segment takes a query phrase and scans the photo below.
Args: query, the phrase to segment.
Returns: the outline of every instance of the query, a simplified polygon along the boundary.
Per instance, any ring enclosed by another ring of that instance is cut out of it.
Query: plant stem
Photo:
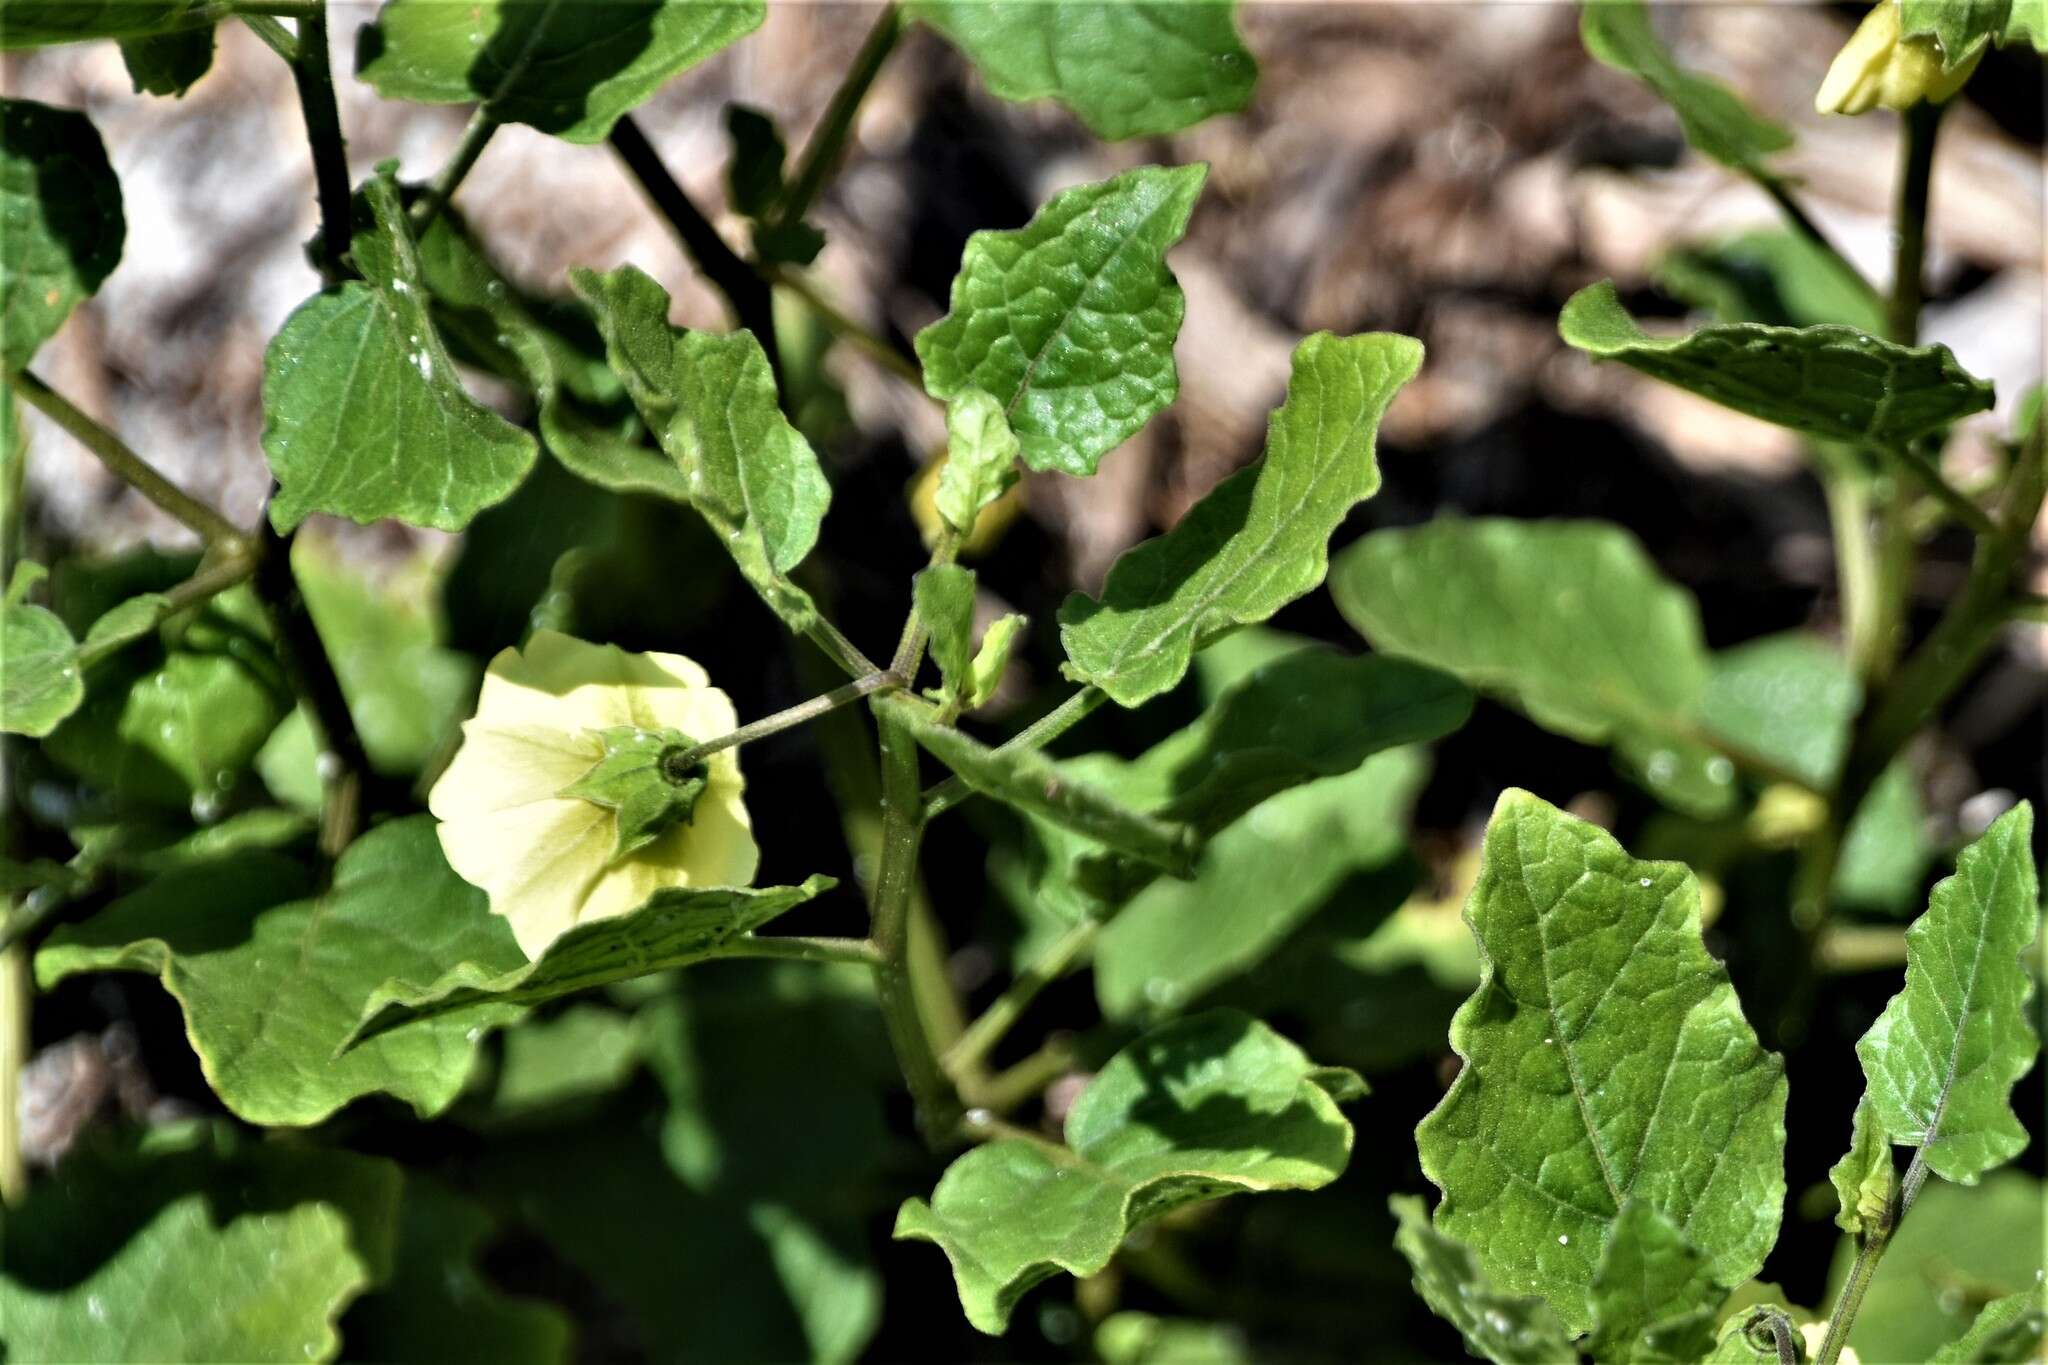
[[[250,578],[256,569],[256,555],[244,552],[225,555],[212,564],[203,565],[192,577],[176,585],[163,594],[163,602],[153,613],[150,629],[178,612],[204,601]],[[77,655],[79,667],[85,668],[122,647],[127,642],[113,643],[102,641],[82,644]]]
[[[773,319],[772,293],[767,282],[733,251],[669,172],[630,114],[616,122],[609,142],[657,211],[668,222],[696,267],[725,297],[738,326],[752,333],[767,353],[779,387],[783,378]]]
[[[883,689],[902,686],[902,680],[890,671],[876,671],[799,704],[742,726],[722,736],[693,745],[674,759],[675,767],[686,769],[717,753],[781,731],[808,723],[860,698]]]
[[[351,274],[346,261],[352,238],[351,180],[330,67],[330,44],[325,0],[319,0],[298,17],[297,53],[292,70],[311,151],[321,223],[320,246],[322,275],[332,284]]]
[[[231,552],[247,548],[244,533],[213,508],[193,498],[163,476],[114,433],[75,407],[33,374],[23,369],[7,376],[15,392],[85,446],[118,477],[166,513],[195,532],[208,546]]]
[[[371,768],[333,665],[310,614],[290,563],[291,540],[276,533],[266,511],[259,519],[260,551],[255,570],[255,588],[268,610],[277,639],[279,659],[293,693],[304,703],[312,731],[323,796],[319,838],[320,851],[328,858],[338,857],[360,829],[364,792]]]
[[[1816,463],[1821,477],[1833,535],[1845,651],[1860,677],[1872,676],[1881,647],[1878,637],[1884,613],[1878,598],[1879,572],[1873,529],[1869,477],[1864,471],[1839,468],[1831,461],[1821,461]]]
[[[1068,928],[1044,950],[979,1017],[971,1022],[941,1060],[949,1073],[957,1078],[964,1069],[982,1064],[1038,995],[1090,952],[1102,926],[1095,920],[1084,920]]]
[[[237,16],[244,25],[289,65],[298,61],[299,46],[297,39],[276,19],[263,14],[244,13]]]
[[[229,0],[227,8],[239,17],[258,16],[269,16],[302,20],[323,12],[324,0]]]
[[[1795,231],[1833,258],[1838,265],[1873,300],[1882,300],[1880,292],[1814,220],[1783,178],[1755,168],[1749,168],[1748,173],[1753,181],[1773,200]]]
[[[783,267],[775,267],[768,272],[773,284],[788,289],[817,314],[835,334],[854,345],[896,375],[923,392],[923,374],[918,362],[897,345],[869,330],[838,309],[825,298],[802,272]]]
[[[488,107],[479,105],[466,127],[452,157],[423,196],[414,203],[410,211],[412,229],[416,239],[422,238],[448,204],[500,126],[498,120],[488,112]]]
[[[1883,1222],[1864,1239],[1830,1316],[1826,1335],[1816,1357],[1817,1365],[1837,1365],[1846,1343],[1847,1336],[1873,1279],[1879,1262],[1896,1230],[1915,1200],[1928,1175],[1925,1159],[1926,1146],[1916,1149],[1896,1197]]]
[[[963,1067],[960,1082],[971,1103],[999,1115],[1006,1114],[1043,1091],[1054,1081],[1074,1068],[1078,1058],[1078,1050],[1071,1037],[1057,1036],[1017,1063],[970,1085]]]
[[[877,706],[875,711],[880,740],[882,845],[872,896],[870,934],[882,957],[875,969],[877,999],[894,1049],[912,1095],[920,1131],[936,1150],[953,1139],[962,1108],[956,1089],[939,1060],[923,1022],[908,963],[911,902],[917,878],[917,857],[923,822],[917,745],[904,725]]]
[[[798,160],[796,171],[776,208],[776,225],[785,225],[801,221],[839,161],[859,107],[883,64],[901,35],[901,17],[895,3],[885,5],[833,96]]]
[[[803,936],[777,936],[767,937],[747,936],[727,946],[719,955],[729,957],[782,959],[826,963],[847,963],[877,967],[881,960],[879,950],[871,940],[858,938]]]
[[[26,1192],[27,1178],[21,1144],[20,1103],[20,1077],[30,1051],[30,1009],[32,992],[27,951],[18,941],[0,950],[0,1204],[11,1206],[19,1203]],[[14,912],[10,908],[5,916],[11,928]]]
[[[1983,510],[1948,483],[1934,463],[1920,451],[1905,446],[1891,452],[1892,456],[1948,511],[1960,522],[1981,535],[1996,534],[1997,526]]]
[[[1922,101],[1902,115],[1904,137],[1896,214],[1893,280],[1886,320],[1890,339],[1904,346],[1917,343],[1919,318],[1924,296],[1924,262],[1934,149],[1945,105]]]
[[[1107,694],[1093,685],[1088,685],[1068,697],[1051,711],[994,750],[999,755],[1040,748],[1050,743],[1089,715],[1108,699]],[[926,820],[934,818],[975,794],[962,778],[955,776],[935,785],[925,795]]]
[[[806,634],[837,666],[854,678],[860,678],[885,671],[871,660],[828,620],[819,616]]]

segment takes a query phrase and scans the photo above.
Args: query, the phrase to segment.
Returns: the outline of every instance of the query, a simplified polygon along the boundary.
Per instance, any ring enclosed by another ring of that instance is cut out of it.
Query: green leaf
[[[6,662],[0,670],[0,731],[40,738],[47,735],[84,702],[85,690],[73,637],[60,618],[46,608],[12,601],[0,607],[0,658]]]
[[[1783,1358],[1778,1343],[1778,1330],[1781,1325],[1788,1336],[1796,1357],[1800,1335],[1792,1326],[1792,1314],[1780,1304],[1758,1304],[1740,1313],[1730,1315],[1721,1325],[1713,1348],[1705,1358],[1709,1365],[1779,1365]]]
[[[567,1359],[572,1336],[569,1319],[555,1306],[503,1294],[478,1271],[474,1259],[493,1233],[493,1222],[483,1209],[434,1180],[408,1174],[399,1206],[396,1252],[392,1278],[353,1306],[341,1326],[351,1360],[430,1360],[451,1365],[545,1365]]]
[[[1352,1129],[1300,1050],[1253,1018],[1234,1011],[1216,1011],[1169,1025],[1137,1041],[1106,1064],[1076,1102],[1066,1121],[1067,1147],[1030,1139],[1003,1139],[971,1150],[951,1163],[928,1203],[910,1198],[898,1213],[895,1236],[934,1242],[947,1254],[968,1322],[984,1333],[1001,1334],[1023,1292],[1060,1271],[1083,1277],[1105,1268],[1129,1230],[1174,1208],[1234,1192],[1320,1188],[1342,1173],[1351,1149]]]
[[[1632,1198],[1624,1203],[1592,1282],[1591,1309],[1595,1326],[1585,1349],[1597,1361],[1697,1361],[1711,1349],[1715,1334],[1715,1311],[1727,1293],[1711,1279],[1705,1261],[1674,1222],[1642,1199]]]
[[[1993,405],[1993,384],[1966,373],[1945,346],[1907,347],[1843,326],[1777,327],[1745,323],[1708,325],[1682,336],[1655,339],[1642,331],[1622,305],[1611,282],[1603,281],[1575,293],[1560,315],[1559,332],[1567,343],[1596,357],[1617,360],[1645,374],[1735,410],[1822,439],[1893,450]]]
[[[1503,1365],[1556,1365],[1577,1359],[1567,1331],[1541,1298],[1516,1296],[1497,1289],[1469,1247],[1437,1231],[1430,1222],[1423,1200],[1414,1196],[1394,1196],[1388,1203],[1398,1222],[1394,1243],[1413,1269],[1415,1290],[1437,1315],[1459,1330],[1472,1354]]]
[[[1838,1198],[1837,1226],[1859,1238],[1887,1223],[1899,1183],[1890,1142],[1876,1123],[1867,1095],[1858,1101],[1852,1117],[1852,1139],[1849,1151],[1829,1170]]]
[[[1787,228],[1750,229],[1715,241],[1679,247],[1657,262],[1656,277],[1660,289],[1710,313],[1721,323],[1749,322],[1792,327],[1826,324],[1846,325],[1873,335],[1882,335],[1888,325],[1881,302],[1842,259],[1797,231]]]
[[[599,1100],[623,1087],[639,1069],[639,1040],[631,1017],[602,1004],[579,1002],[546,1017],[531,1017],[504,1031],[497,1071],[487,1088],[457,1111],[458,1120],[485,1133],[538,1125],[585,1113]]]
[[[1382,333],[1342,339],[1320,332],[1296,348],[1287,399],[1270,417],[1265,455],[1260,463],[1227,479],[1192,509],[1173,530],[1124,554],[1111,569],[1101,600],[1076,594],[1061,608],[1060,619],[1069,675],[1101,687],[1123,706],[1136,706],[1178,683],[1197,649],[1234,627],[1259,622],[1321,583],[1328,571],[1327,539],[1353,507],[1376,492],[1381,481],[1373,450],[1378,422],[1395,394],[1420,369],[1422,345],[1410,338]]]
[[[1490,1278],[1514,1293],[1538,1293],[1575,1332],[1591,1326],[1587,1297],[1624,1205],[1633,1198],[1684,1229],[1717,1285],[1734,1285],[1752,1276],[1775,1241],[1785,1190],[1783,1167],[1785,1082],[1782,1062],[1759,1046],[1723,970],[1700,942],[1699,885],[1683,865],[1635,861],[1611,836],[1521,791],[1504,793],[1487,829],[1481,872],[1465,909],[1482,954],[1481,985],[1453,1020],[1451,1042],[1465,1064],[1445,1098],[1416,1129],[1423,1171],[1446,1192],[1435,1214],[1438,1229],[1471,1245]]]
[[[344,1306],[390,1271],[402,1180],[392,1163],[289,1141],[253,1142],[224,1125],[184,1124],[135,1136],[90,1135],[52,1177],[34,1182],[27,1202],[11,1209],[0,1267],[0,1314],[10,1358],[23,1361],[328,1360],[341,1348],[334,1324]]]
[[[2028,1143],[2026,1129],[2009,1106],[2012,1087],[2033,1065],[2039,1042],[2028,1016],[2034,979],[2020,958],[2040,929],[2040,898],[2031,849],[2032,807],[2022,801],[1960,854],[1956,873],[1935,886],[1927,912],[1908,929],[1906,983],[1858,1044],[1873,1121],[1891,1143],[1921,1147],[1928,1168],[1946,1179],[1967,1185],[2017,1155]]]
[[[217,17],[211,0],[0,0],[0,51],[110,37],[126,38],[165,33],[197,25],[210,26]]]
[[[649,99],[666,81],[754,30],[766,16],[765,0],[617,0],[599,5],[572,0],[483,0],[462,6],[435,0],[388,0],[375,21],[359,32],[356,72],[385,98],[435,104],[477,102],[488,118],[526,124],[575,144],[604,141],[618,119]]]
[[[1054,197],[1021,230],[977,232],[970,237],[952,287],[948,316],[922,330],[914,340],[930,394],[944,400],[976,387],[995,398],[1021,445],[1021,459],[1033,469],[1092,475],[1101,459],[1177,397],[1179,380],[1171,352],[1185,312],[1185,297],[1164,263],[1165,254],[1183,235],[1207,172],[1205,164],[1174,167],[1145,166],[1103,182],[1071,188]]]
[[[155,972],[179,1003],[208,1084],[231,1111],[251,1124],[304,1125],[318,1122],[359,1096],[383,1090],[409,1102],[422,1116],[437,1113],[455,1098],[470,1069],[481,1030],[516,1017],[516,1006],[497,1003],[368,1041],[336,1055],[383,982],[432,980],[454,962],[480,973],[511,971],[522,958],[503,919],[490,915],[485,894],[454,876],[440,853],[432,819],[420,815],[379,826],[355,841],[336,865],[332,887],[317,895],[306,870],[276,854],[248,853],[164,876],[85,921],[53,932],[34,958],[38,984],[45,989],[82,972],[122,970]]]
[[[1103,1365],[1253,1365],[1242,1332],[1233,1325],[1185,1319],[1163,1318],[1147,1313],[1127,1310],[1112,1314],[1097,1327],[1092,1342]]]
[[[974,656],[973,620],[977,581],[973,572],[955,564],[932,565],[916,575],[913,584],[913,598],[918,617],[929,631],[932,658],[942,677],[941,701],[957,708],[971,691]]]
[[[136,92],[180,98],[211,69],[214,60],[215,32],[211,24],[163,34],[121,40],[120,49]]]
[[[1838,775],[1848,746],[1849,726],[1862,705],[1863,693],[1854,671],[1836,648],[1815,635],[1789,631],[1714,653],[1699,710],[1707,730],[1746,751],[1768,756],[1816,790],[1827,790]]]
[[[1028,625],[1028,619],[1020,614],[1008,613],[990,623],[970,664],[964,705],[969,711],[983,706],[995,695],[1006,669],[1012,649]]]
[[[811,447],[781,413],[774,376],[758,341],[744,331],[724,335],[679,331],[669,325],[667,292],[637,269],[626,265],[608,275],[573,270],[572,283],[596,310],[611,361],[649,426],[684,476],[689,499],[724,542],[733,559],[764,600],[796,633],[808,629],[816,614],[810,597],[786,578],[814,545],[832,493]]]
[[[1903,757],[1882,773],[1846,831],[1831,894],[1839,905],[1868,913],[1905,917],[1916,909],[1926,873],[1933,859],[1917,777],[1909,759]]]
[[[1649,8],[1640,0],[1590,0],[1581,7],[1581,38],[1588,52],[1603,64],[1642,79],[1676,112],[1687,142],[1707,157],[1737,170],[1758,170],[1769,156],[1792,145],[1792,135],[1780,124],[1755,114],[1724,84],[1679,67],[1654,32]]]
[[[1022,447],[997,400],[979,387],[967,387],[954,394],[947,408],[948,443],[935,494],[935,507],[946,524],[963,536],[971,535],[980,511],[1000,498],[1019,478],[1016,466]]]
[[[144,593],[120,603],[94,620],[81,644],[94,655],[110,653],[153,633],[172,608],[171,599],[159,593]]]
[[[482,509],[510,496],[531,468],[538,449],[532,437],[472,400],[462,388],[451,357],[432,320],[420,261],[393,179],[382,171],[362,191],[375,223],[353,237],[353,257],[364,278],[324,290],[297,308],[271,342],[265,359],[263,447],[279,486],[268,512],[278,531],[287,533],[315,511],[366,523],[389,517],[432,529],[460,530]]]
[[[1152,867],[1176,875],[1186,875],[1192,867],[1197,838],[1193,829],[1153,817],[1124,804],[1097,786],[1063,770],[1061,765],[1034,750],[997,751],[942,723],[932,709],[904,696],[884,694],[873,702],[877,714],[908,729],[917,742],[975,790],[1056,825],[1097,840]]]
[[[2043,0],[1897,0],[1900,33],[1905,36],[1933,36],[1942,52],[1944,70],[1952,71],[1995,38],[2001,46],[2027,38],[2039,47],[2043,37],[2048,37],[2048,17],[2044,17]]]
[[[674,461],[646,441],[644,428],[618,377],[604,364],[604,344],[594,321],[579,303],[530,296],[510,283],[474,242],[458,214],[445,208],[420,244],[420,268],[434,301],[436,322],[453,345],[474,354],[502,377],[527,388],[534,396],[541,444],[578,477],[617,493],[645,492],[688,502],[689,486]]]
[[[345,1055],[398,1038],[417,1038],[467,1024],[473,1031],[500,1023],[521,1007],[715,957],[749,932],[837,885],[830,877],[814,876],[797,886],[758,888],[667,888],[630,913],[581,923],[551,943],[538,960],[506,969],[499,954],[487,959],[441,958],[454,964],[436,976],[392,975],[368,994],[355,1026],[336,1045]]]
[[[1234,5],[1227,0],[1136,0],[1108,5],[1095,0],[1054,0],[1050,3],[992,3],[988,0],[913,0],[907,9],[962,49],[997,96],[1015,102],[1052,97],[1075,114],[1097,135],[1111,140],[1176,132],[1215,114],[1239,112],[1249,104],[1259,69],[1234,30]]]
[[[25,368],[41,344],[53,336],[79,302],[95,293],[120,260],[125,231],[120,188],[97,130],[84,114],[23,100],[0,99],[0,366],[9,372]],[[0,32],[6,33],[6,46],[27,45],[21,37],[36,26],[41,13],[23,14],[27,7],[17,3],[0,10]],[[69,6],[49,5],[46,9],[57,12]]]
[[[749,218],[761,218],[773,210],[785,189],[784,170],[787,148],[772,118],[761,110],[738,103],[727,103],[723,118],[732,149],[726,176],[728,202],[734,211]]]
[[[2039,1348],[2048,1330],[2048,1305],[2039,1286],[2029,1291],[1998,1298],[1985,1305],[1967,1332],[1960,1338],[1943,1347],[1931,1357],[1931,1365],[2013,1365],[2037,1358]]]

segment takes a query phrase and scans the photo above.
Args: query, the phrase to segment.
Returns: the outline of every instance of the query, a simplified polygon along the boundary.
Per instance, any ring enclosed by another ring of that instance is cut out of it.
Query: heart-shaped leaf
[[[22,100],[0,99],[0,365],[10,372],[23,368],[82,300],[92,295],[120,260],[125,231],[120,188],[96,129],[84,114]],[[13,46],[22,5],[10,5],[0,16],[0,31]]]
[[[12,600],[0,606],[0,657],[6,664],[0,671],[0,731],[34,737],[45,737],[84,702],[85,693],[76,643],[61,619],[46,608]]]

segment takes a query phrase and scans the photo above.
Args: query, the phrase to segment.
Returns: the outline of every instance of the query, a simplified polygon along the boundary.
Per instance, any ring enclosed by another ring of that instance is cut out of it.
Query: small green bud
[[[1896,0],[1880,0],[1837,55],[1816,95],[1816,109],[1822,113],[1856,115],[1877,107],[1903,111],[1925,100],[1940,104],[1954,95],[1970,77],[1982,55],[1983,45],[1953,69],[1945,70],[1940,46],[1930,37],[1901,35]]]
[[[684,770],[677,763],[696,742],[677,731],[621,726],[595,731],[603,745],[603,755],[580,779],[558,792],[560,797],[580,799],[613,811],[617,818],[617,836],[612,860],[614,864],[658,839],[679,823],[687,823],[708,784],[708,766],[700,761]]]

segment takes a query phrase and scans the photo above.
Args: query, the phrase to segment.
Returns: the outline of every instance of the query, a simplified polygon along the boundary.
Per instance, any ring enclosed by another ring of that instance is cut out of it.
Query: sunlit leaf
[[[1101,687],[1125,707],[1138,705],[1178,683],[1197,649],[1234,627],[1259,622],[1320,584],[1328,570],[1327,541],[1351,508],[1377,491],[1381,477],[1373,454],[1378,422],[1398,389],[1417,373],[1422,361],[1421,343],[1389,333],[1339,338],[1320,332],[1296,348],[1287,400],[1270,417],[1264,460],[1226,480],[1194,507],[1173,530],[1124,554],[1112,568],[1100,600],[1077,594],[1062,607],[1060,619],[1069,675]]]
[[[1837,1225],[1847,1232],[1860,1237],[1888,1222],[1899,1182],[1890,1142],[1876,1123],[1867,1096],[1858,1102],[1852,1117],[1852,1133],[1849,1151],[1830,1169],[1830,1178],[1836,1190],[1838,1200]]]
[[[941,673],[943,698],[958,704],[971,689],[974,644],[973,627],[976,581],[973,571],[947,563],[930,567],[918,573],[913,583],[913,598],[919,619],[929,631],[932,660]]]
[[[47,735],[84,702],[85,690],[75,640],[60,618],[43,607],[11,600],[0,607],[0,705],[0,731],[37,737]]]
[[[1688,142],[1701,153],[1736,170],[1758,167],[1771,155],[1792,145],[1792,136],[1782,125],[1755,114],[1724,84],[1678,66],[1653,29],[1650,8],[1640,0],[1590,0],[1581,7],[1581,38],[1588,52],[1603,64],[1643,80],[1675,111]]]
[[[1695,1361],[1707,1353],[1715,1335],[1715,1309],[1727,1294],[1710,1276],[1704,1261],[1677,1224],[1644,1201],[1632,1198],[1624,1203],[1592,1282],[1591,1294],[1594,1329],[1585,1347],[1594,1360],[1632,1362]]]
[[[897,1216],[896,1237],[932,1241],[946,1251],[968,1322],[985,1333],[1000,1334],[1023,1292],[1060,1271],[1083,1277],[1103,1269],[1131,1228],[1185,1204],[1241,1191],[1319,1188],[1342,1174],[1353,1133],[1310,1061],[1295,1046],[1245,1014],[1218,1010],[1168,1025],[1130,1045],[1098,1073],[1067,1116],[1066,1146],[1015,1137],[975,1148],[952,1162],[929,1201],[908,1199]]]
[[[1993,405],[1993,385],[1965,372],[1945,345],[1906,347],[1844,326],[1776,327],[1745,323],[1712,324],[1680,336],[1657,338],[1644,333],[1622,305],[1611,282],[1602,281],[1574,294],[1560,315],[1559,332],[1569,344],[1598,358],[1617,360],[1641,372],[1735,410],[1822,439],[1892,449]]]
[[[1184,232],[1208,169],[1200,164],[1174,167],[1145,166],[1100,183],[1078,186],[1056,196],[1021,230],[977,232],[969,239],[951,291],[949,314],[916,335],[927,391],[944,400],[977,387],[995,398],[1021,445],[1021,459],[1033,469],[1092,475],[1102,457],[1175,399],[1179,385],[1172,350],[1185,310],[1185,299],[1163,259]]]
[[[1444,1099],[1416,1130],[1423,1171],[1446,1192],[1435,1213],[1438,1229],[1472,1247],[1489,1277],[1509,1293],[1538,1293],[1573,1331],[1592,1326],[1587,1294],[1625,1203],[1636,1200],[1684,1229],[1717,1285],[1734,1285],[1752,1276],[1775,1241],[1785,1192],[1783,1157],[1786,1084],[1780,1059],[1760,1048],[1720,964],[1707,954],[1700,938],[1699,885],[1683,865],[1635,861],[1611,836],[1525,793],[1504,793],[1487,830],[1482,870],[1465,912],[1483,954],[1481,986],[1454,1019],[1450,1041],[1466,1063]]]
[[[26,366],[38,348],[56,332],[79,302],[92,295],[120,260],[125,232],[120,188],[97,130],[84,114],[23,100],[0,99],[0,366],[10,372]],[[0,34],[13,47],[48,13],[94,8],[60,4],[30,7],[15,3],[0,9]],[[121,10],[121,5],[100,5],[99,10]]]
[[[1413,1196],[1396,1196],[1388,1202],[1398,1221],[1394,1244],[1412,1266],[1415,1290],[1438,1315],[1460,1331],[1470,1353],[1504,1365],[1556,1365],[1576,1359],[1567,1331],[1541,1298],[1518,1296],[1496,1289],[1471,1249],[1434,1229],[1422,1200]]]
[[[364,279],[330,287],[298,307],[270,343],[265,358],[263,447],[279,486],[268,512],[278,530],[288,532],[313,512],[325,512],[365,523],[388,517],[435,529],[459,530],[483,508],[508,497],[531,468],[537,449],[534,439],[467,396],[431,316],[420,261],[394,180],[382,172],[367,183],[362,196],[373,218],[352,239],[353,258]]]
[[[2048,9],[2041,0],[1897,0],[1901,35],[1928,35],[1938,42],[1945,68],[1953,70],[1980,50],[1986,42],[1995,40],[2000,46],[2019,41],[2030,41],[2038,50],[2048,44]]]
[[[435,104],[475,102],[497,121],[524,123],[577,144],[603,141],[618,119],[651,97],[667,80],[754,30],[766,15],[765,0],[481,0],[467,5],[437,0],[388,0],[373,23],[362,28],[358,40],[357,73],[385,98]]]
[[[1106,5],[1098,0],[1052,0],[1048,3],[977,0],[913,0],[908,11],[944,34],[968,55],[994,94],[1016,102],[1051,97],[1072,111],[1098,136],[1115,139],[1172,133],[1215,114],[1241,111],[1250,101],[1258,67],[1234,29],[1234,5],[1227,0],[1134,0]]]
[[[947,525],[963,536],[972,535],[980,512],[1003,495],[1019,479],[1016,464],[1022,448],[999,403],[981,388],[967,387],[954,395],[947,409],[948,443],[934,496],[935,509]]]

